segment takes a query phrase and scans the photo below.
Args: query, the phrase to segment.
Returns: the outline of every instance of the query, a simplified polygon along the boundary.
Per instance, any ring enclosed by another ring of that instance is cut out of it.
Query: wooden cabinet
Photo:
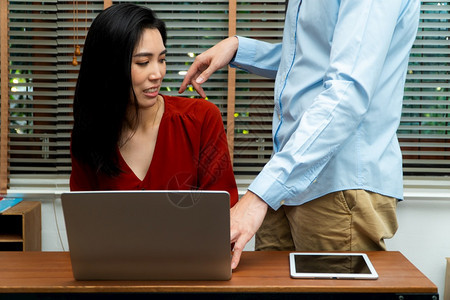
[[[41,203],[36,201],[23,201],[0,214],[0,251],[41,251]]]

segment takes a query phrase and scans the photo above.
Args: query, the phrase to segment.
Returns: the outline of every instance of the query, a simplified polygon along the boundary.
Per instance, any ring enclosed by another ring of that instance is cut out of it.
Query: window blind
[[[9,0],[9,53],[10,61],[9,74],[10,96],[9,115],[10,121],[9,140],[9,186],[11,190],[66,190],[71,167],[69,147],[72,119],[72,99],[79,67],[72,64],[75,46],[83,44],[87,29],[92,20],[103,8],[103,0],[78,1],[60,0],[45,0],[23,1]],[[78,63],[81,57],[76,57]]]
[[[58,128],[57,120],[58,98],[57,55],[57,1],[31,1],[27,2],[10,0],[9,5],[9,90],[9,174],[11,182],[22,176],[30,178],[43,176],[47,176],[52,173],[56,165],[57,140]]]
[[[93,19],[103,8],[104,0],[77,1],[67,0],[47,0],[21,1],[11,0],[8,9],[10,23],[9,27],[10,51],[9,86],[10,90],[9,177],[9,189],[30,191],[51,190],[67,190],[70,171],[70,132],[73,120],[71,107],[79,66],[72,66],[75,44],[83,45],[87,31]],[[167,72],[161,92],[168,95],[178,95],[178,89],[186,71],[197,55],[228,36],[228,1],[207,0],[203,1],[128,1],[109,1],[113,4],[128,2],[150,7],[165,21],[168,31],[168,39]],[[227,105],[227,69],[215,73],[204,87],[210,101],[216,104],[222,112],[225,122]],[[191,88],[183,95],[189,97],[199,97]],[[76,58],[81,63],[81,57]]]
[[[421,175],[450,175],[450,151],[449,103],[450,40],[449,32],[450,26],[449,2],[440,2],[424,0],[421,7],[421,18],[417,37],[410,55],[410,60],[406,83],[402,118],[398,133],[404,160],[404,174],[416,176]]]
[[[9,101],[9,149],[8,153],[9,189],[52,190],[67,190],[70,171],[69,139],[72,124],[71,105],[79,66],[72,66],[74,48],[78,42],[82,47],[87,29],[94,18],[103,8],[104,0],[74,1],[70,0],[30,0],[26,1],[10,0],[8,5],[9,63],[7,76]],[[449,2],[422,0],[420,28],[411,54],[405,91],[403,114],[398,134],[404,157],[404,175],[423,176],[450,175],[448,116],[449,104]],[[176,95],[184,73],[197,55],[228,36],[229,2],[220,0],[162,1],[112,1],[112,3],[132,2],[150,7],[166,22],[168,31],[167,73],[162,92],[169,95]],[[234,128],[234,145],[233,154],[236,177],[243,182],[249,182],[261,169],[268,160],[272,152],[271,126],[273,107],[273,81],[237,70],[236,81],[231,86],[235,89]],[[236,3],[236,31],[238,35],[256,38],[274,43],[281,41],[284,19],[285,2],[273,0],[254,0]],[[204,86],[209,99],[222,110],[225,127],[226,121],[228,82],[228,70],[224,68],[212,76]],[[183,94],[188,97],[197,97],[195,91],[191,90]]]
[[[234,168],[236,176],[245,184],[260,171],[271,155],[273,149],[272,144],[272,133],[273,95],[274,81],[241,71],[237,71],[236,80],[235,129],[234,160]],[[253,38],[272,43],[281,42],[285,15],[285,2],[277,0],[255,0],[247,2],[237,1],[237,35]]]

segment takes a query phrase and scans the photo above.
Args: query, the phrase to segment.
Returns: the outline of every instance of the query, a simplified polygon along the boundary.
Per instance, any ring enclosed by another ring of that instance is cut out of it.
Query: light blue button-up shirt
[[[401,199],[403,195],[402,168],[402,157],[396,133],[400,121],[404,86],[410,49],[417,33],[420,8],[420,0],[302,0],[290,0],[287,12],[282,43],[272,44],[238,36],[239,46],[236,56],[231,65],[265,77],[276,79],[275,84],[273,130],[274,152],[272,157],[249,187],[251,191],[258,195],[274,209],[278,209],[281,205],[299,205],[332,192],[350,189],[362,189]]]

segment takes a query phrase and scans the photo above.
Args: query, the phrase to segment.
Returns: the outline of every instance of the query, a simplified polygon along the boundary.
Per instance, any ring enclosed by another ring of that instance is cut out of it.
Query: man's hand
[[[231,238],[231,243],[235,243],[231,265],[234,270],[239,263],[241,254],[245,246],[254,235],[261,225],[266,214],[268,206],[264,201],[255,194],[249,191],[247,191],[245,195],[241,198],[235,206],[231,208],[230,216]]]
[[[237,37],[230,37],[224,40],[223,40],[211,48],[196,57],[193,63],[188,70],[178,92],[182,94],[190,83],[201,97],[205,98],[206,94],[201,86],[205,81],[207,81],[212,74],[219,69],[227,65],[232,59],[238,48],[238,41]]]

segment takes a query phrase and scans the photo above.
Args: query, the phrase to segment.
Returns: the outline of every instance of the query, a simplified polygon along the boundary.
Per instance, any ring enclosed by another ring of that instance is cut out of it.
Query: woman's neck
[[[155,103],[153,106],[145,108],[139,108],[137,117],[136,114],[135,108],[130,106],[128,110],[127,123],[129,129],[142,130],[150,129],[154,127],[158,127],[163,115],[164,111],[164,100],[162,96],[158,95]]]
[[[156,102],[152,107],[150,107],[143,109],[141,108],[139,111],[138,125],[141,129],[146,130],[159,127],[160,122],[162,118],[162,116],[164,112],[164,100],[162,96],[158,94]]]
[[[152,106],[144,109],[139,108],[137,116],[134,106],[129,108],[127,115],[127,120],[125,121],[120,144],[123,145],[136,134],[144,134],[153,132],[158,130],[165,109],[164,100],[162,96],[158,95],[156,103]]]

